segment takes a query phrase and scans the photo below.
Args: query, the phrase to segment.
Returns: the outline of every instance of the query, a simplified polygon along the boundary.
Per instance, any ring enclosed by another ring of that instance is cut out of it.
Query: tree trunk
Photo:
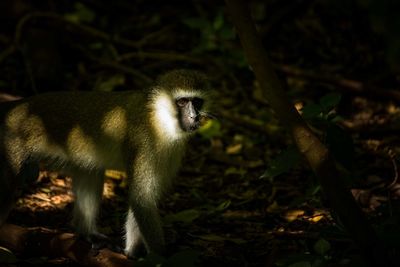
[[[328,150],[320,140],[314,134],[288,99],[263,47],[252,20],[247,6],[240,0],[225,0],[232,20],[240,39],[247,59],[254,72],[259,83],[264,96],[282,123],[290,133],[294,140],[296,145],[300,152],[306,159],[314,173],[318,178],[323,190],[327,197],[333,210],[339,217],[345,228],[357,244],[361,249],[367,261],[372,266],[379,266],[375,260],[374,253],[378,247],[376,234],[366,219],[363,213],[356,203],[349,190],[345,187],[344,183]]]

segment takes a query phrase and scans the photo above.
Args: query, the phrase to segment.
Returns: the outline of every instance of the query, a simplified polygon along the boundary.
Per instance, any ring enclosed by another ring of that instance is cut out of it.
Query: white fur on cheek
[[[177,112],[173,102],[170,96],[164,93],[160,93],[155,96],[153,110],[155,111],[154,118],[156,122],[155,124],[157,128],[157,132],[161,134],[170,139],[176,139],[180,138],[183,132],[180,128],[177,118]]]

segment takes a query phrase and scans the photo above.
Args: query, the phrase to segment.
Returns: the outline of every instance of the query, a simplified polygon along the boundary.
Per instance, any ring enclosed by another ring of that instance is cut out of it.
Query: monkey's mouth
[[[200,121],[197,121],[195,122],[190,125],[189,125],[188,129],[185,130],[188,132],[193,132],[200,128],[201,124]]]
[[[199,128],[207,123],[207,121],[211,120],[216,119],[216,117],[209,113],[203,112],[199,114],[198,114],[196,118],[193,120],[187,121],[189,120],[183,121],[183,123],[181,125],[183,130],[186,132],[193,132],[199,129]]]

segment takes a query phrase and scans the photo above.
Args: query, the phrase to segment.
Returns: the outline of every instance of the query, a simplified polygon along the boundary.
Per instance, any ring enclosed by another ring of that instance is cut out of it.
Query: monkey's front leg
[[[153,252],[160,255],[165,255],[165,243],[159,215],[155,204],[132,203],[129,208],[126,224],[126,235],[125,252],[128,257],[134,258],[139,256],[141,246],[143,243],[148,253],[149,252]]]
[[[97,231],[96,222],[98,215],[102,197],[104,182],[104,170],[86,170],[82,168],[73,168],[67,171],[72,175],[73,181],[73,190],[75,197],[73,216],[73,224],[79,234],[92,244],[93,248],[108,247],[110,242],[106,235],[101,234]]]
[[[165,255],[165,244],[160,217],[158,211],[156,199],[156,190],[152,187],[153,183],[148,177],[141,179],[139,177],[135,177],[137,181],[133,181],[129,203],[129,209],[125,226],[126,234],[125,252],[127,256],[133,258],[137,257],[140,251],[140,247],[143,243],[148,253],[149,252],[153,252],[160,255]]]

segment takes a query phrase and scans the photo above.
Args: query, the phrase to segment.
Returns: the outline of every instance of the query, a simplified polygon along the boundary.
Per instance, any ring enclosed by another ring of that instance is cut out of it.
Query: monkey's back
[[[15,160],[16,164],[28,156],[45,158],[49,155],[55,160],[62,162],[64,158],[71,158],[84,167],[103,165],[120,168],[121,160],[116,155],[123,154],[125,140],[131,133],[132,129],[141,133],[141,125],[146,123],[146,110],[137,110],[136,106],[144,106],[138,104],[146,102],[147,94],[143,92],[61,92],[44,94],[0,105],[1,119],[1,126],[0,131],[2,144]],[[133,109],[136,114],[131,114]]]

